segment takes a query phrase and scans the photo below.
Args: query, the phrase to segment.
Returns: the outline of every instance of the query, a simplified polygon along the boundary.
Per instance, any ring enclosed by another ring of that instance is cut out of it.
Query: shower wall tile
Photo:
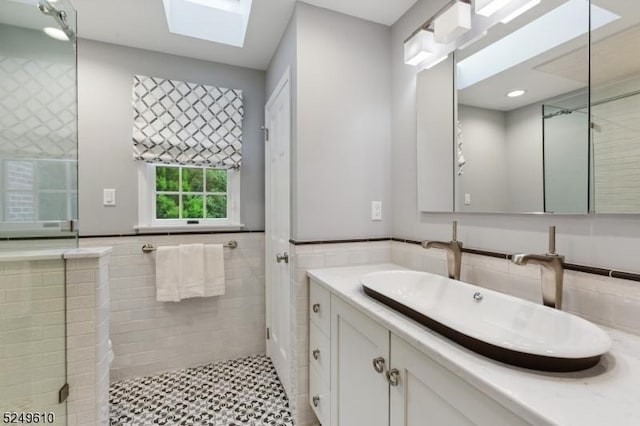
[[[55,412],[57,421],[64,422],[66,415],[63,405],[57,403],[58,390],[65,382],[65,365],[64,342],[65,328],[64,301],[64,263],[61,259],[12,262],[0,262],[0,375],[3,385],[0,400],[0,412],[13,411],[24,411]]]
[[[265,353],[264,235],[260,233],[240,233],[236,234],[203,234],[164,236],[141,236],[80,239],[80,246],[112,246],[110,304],[110,332],[115,358],[111,368],[111,381],[148,375],[207,364],[212,362]],[[232,239],[239,241],[237,249],[225,249],[226,295],[218,297],[187,299],[177,303],[156,302],[155,271],[155,254],[141,252],[143,244],[150,243],[156,246],[196,243],[211,244],[225,243]]]

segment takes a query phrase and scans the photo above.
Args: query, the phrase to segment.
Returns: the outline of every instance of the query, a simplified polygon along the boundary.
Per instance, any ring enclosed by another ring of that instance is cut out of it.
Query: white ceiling
[[[254,0],[244,47],[238,48],[169,33],[161,0],[71,0],[78,13],[78,37],[133,47],[256,69],[266,69],[275,51],[288,22],[296,2],[295,0]],[[417,0],[303,0],[308,4],[333,10],[382,24],[391,25],[414,4]]]
[[[266,69],[290,18],[296,0],[254,0],[246,37],[244,48],[239,48],[170,33],[168,29],[166,18],[161,0],[71,0],[78,13],[78,36],[83,38],[216,62],[256,69]]]
[[[408,10],[415,4],[417,0],[301,0],[305,3],[319,7],[332,10],[374,22],[390,26],[394,23]]]

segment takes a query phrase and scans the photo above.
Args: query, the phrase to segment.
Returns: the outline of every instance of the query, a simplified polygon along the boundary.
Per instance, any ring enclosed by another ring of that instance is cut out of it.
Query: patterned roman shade
[[[155,163],[190,165],[228,169],[240,167],[242,158],[242,123],[244,112],[242,91],[179,81],[137,75],[134,76],[133,93],[134,123],[133,129],[134,159]]]

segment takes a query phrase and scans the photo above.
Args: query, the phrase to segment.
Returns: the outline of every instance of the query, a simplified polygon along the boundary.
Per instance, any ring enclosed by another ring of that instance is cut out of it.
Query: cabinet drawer
[[[326,336],[330,337],[330,292],[313,281],[310,281],[310,303],[309,307],[310,311],[310,319]]]
[[[329,388],[320,377],[315,368],[309,368],[309,403],[320,423],[324,426],[330,426],[330,407],[331,401]]]
[[[324,383],[328,385],[330,384],[330,361],[331,357],[330,348],[330,340],[314,323],[310,323],[310,338],[309,357],[310,365],[316,369]]]

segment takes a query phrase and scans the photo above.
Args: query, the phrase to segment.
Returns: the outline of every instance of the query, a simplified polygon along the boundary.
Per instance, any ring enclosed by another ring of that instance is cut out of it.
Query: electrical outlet
[[[103,189],[103,205],[106,206],[115,206],[116,204],[116,189]]]
[[[464,204],[467,205],[471,205],[471,194],[469,193],[465,193],[464,200]]]
[[[371,206],[371,220],[374,221],[381,221],[382,219],[382,202],[380,201],[372,201]]]

